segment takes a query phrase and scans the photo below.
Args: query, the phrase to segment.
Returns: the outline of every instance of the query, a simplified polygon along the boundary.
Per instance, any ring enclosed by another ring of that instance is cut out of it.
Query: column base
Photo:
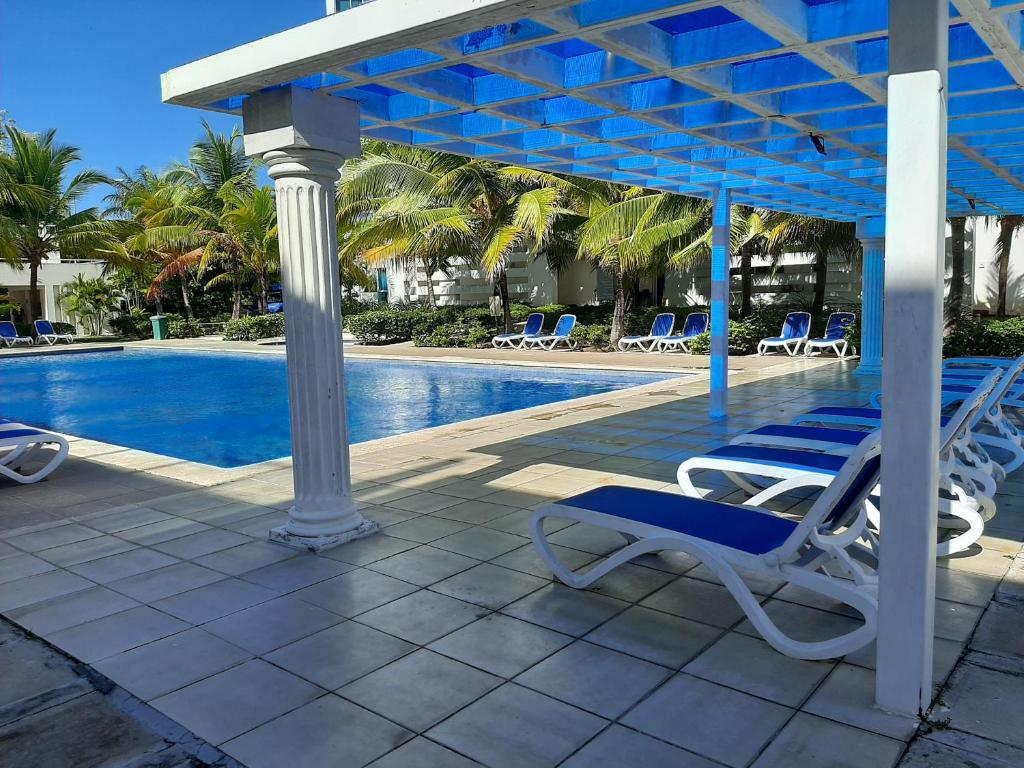
[[[318,553],[351,541],[369,536],[379,531],[379,523],[366,519],[358,527],[336,534],[317,536],[302,536],[289,532],[284,525],[270,529],[268,536],[269,540],[291,548],[314,553]]]
[[[863,376],[880,376],[882,372],[882,368],[880,364],[871,364],[862,362],[854,372],[854,375]]]

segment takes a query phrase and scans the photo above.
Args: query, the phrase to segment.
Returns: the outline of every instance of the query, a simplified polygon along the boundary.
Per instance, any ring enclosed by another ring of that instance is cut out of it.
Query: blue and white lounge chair
[[[707,332],[710,324],[710,317],[708,313],[689,313],[685,320],[682,334],[665,337],[658,342],[657,347],[658,351],[665,352],[676,350],[689,353],[689,345],[699,336]]]
[[[1,421],[0,426],[0,477],[5,477],[21,484],[29,484],[44,479],[56,469],[68,455],[69,447],[67,440],[60,435],[9,421]],[[21,468],[27,460],[34,458],[44,445],[57,445],[57,452],[38,469],[28,474],[22,472]]]
[[[0,342],[8,347],[12,347],[18,344],[33,345],[35,341],[30,337],[24,336],[20,336],[17,331],[15,324],[8,320],[6,321],[0,321]]]
[[[541,335],[544,319],[543,313],[530,313],[521,332],[499,334],[492,338],[492,344],[494,348],[517,348],[521,347],[525,338],[530,337],[535,337]]]
[[[828,320],[824,336],[817,339],[808,339],[804,345],[804,355],[809,357],[823,354],[824,350],[831,349],[842,360],[856,355],[856,348],[846,339],[849,328],[856,322],[856,315],[851,312],[836,312],[831,314]]]
[[[797,355],[809,337],[811,322],[811,315],[807,312],[790,312],[785,319],[780,337],[763,338],[758,345],[757,355],[764,355],[768,349],[782,347],[791,356]]]
[[[536,346],[546,350],[553,350],[558,344],[564,344],[570,349],[576,349],[578,343],[570,337],[576,323],[576,315],[566,314],[559,317],[552,334],[526,337],[522,340],[522,348],[528,348]]]
[[[75,334],[60,334],[56,332],[52,324],[49,320],[41,319],[36,319],[34,323],[37,339],[45,342],[50,345],[55,344],[60,341],[72,344],[75,340]]]
[[[800,522],[785,518],[757,506],[753,499],[742,505],[724,503],[653,490],[614,486],[603,487],[539,508],[530,521],[531,536],[541,558],[559,580],[573,588],[584,588],[628,560],[651,552],[680,551],[700,560],[718,577],[765,640],[784,655],[806,659],[830,659],[850,653],[871,642],[876,635],[877,584],[872,551],[857,540],[872,540],[864,501],[878,482],[880,459],[878,440],[867,440],[849,457]],[[864,624],[835,638],[815,641],[797,640],[785,634],[774,622],[744,581],[744,573],[779,579],[853,607],[863,618]],[[562,562],[545,537],[544,522],[549,517],[568,519],[619,533],[627,544],[604,560],[582,572],[575,572]],[[821,486],[814,478],[807,484]]]
[[[828,452],[837,442],[841,453],[854,453],[869,440],[877,440],[879,432],[771,425],[733,439],[730,445],[684,461],[678,469],[678,481],[685,495],[700,497],[701,493],[694,484],[692,474],[699,471],[719,471],[753,497],[745,503],[762,504],[775,497],[793,490],[793,482],[807,487],[812,479],[826,486],[844,465],[845,457]],[[940,450],[941,488],[947,496],[939,499],[940,527],[958,531],[938,544],[937,554],[945,556],[964,550],[976,542],[983,532],[985,522],[995,514],[995,505],[991,496],[975,482],[975,472],[960,461],[961,446],[970,440],[970,425],[978,420],[998,381],[994,376],[977,390],[943,426]],[[881,522],[877,507],[865,501],[870,521],[878,531]],[[779,435],[780,443],[772,446],[773,435]],[[764,488],[763,479],[774,480]]]
[[[643,352],[653,352],[660,341],[670,336],[674,328],[676,316],[672,313],[661,313],[656,316],[648,335],[622,337],[618,342],[619,351],[624,351],[633,346],[637,347]]]

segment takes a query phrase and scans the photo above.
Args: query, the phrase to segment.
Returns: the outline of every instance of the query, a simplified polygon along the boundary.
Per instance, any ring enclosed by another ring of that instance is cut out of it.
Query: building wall
[[[38,284],[44,316],[50,320],[75,324],[80,332],[84,330],[76,321],[69,317],[60,303],[60,296],[65,285],[80,275],[88,279],[92,279],[102,276],[105,263],[97,261],[80,262],[72,261],[62,261],[59,256],[53,255],[41,265],[38,275]],[[9,265],[0,263],[0,285],[7,286],[9,295],[25,309],[29,301],[29,282],[30,276],[28,268],[19,270]]]

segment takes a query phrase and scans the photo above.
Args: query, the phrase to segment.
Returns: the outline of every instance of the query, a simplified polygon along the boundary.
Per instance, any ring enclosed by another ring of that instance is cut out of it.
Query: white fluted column
[[[883,323],[883,308],[885,257],[884,218],[880,217],[859,222],[857,235],[862,245],[863,252],[862,267],[862,302],[860,322],[861,334],[860,353],[860,363],[856,371],[857,375],[881,375]]]
[[[246,152],[263,158],[275,183],[287,346],[288,381],[295,502],[284,525],[269,532],[271,540],[315,552],[375,532],[377,524],[362,517],[352,497],[343,362],[342,319],[335,209],[335,187],[344,159],[359,152],[358,106],[335,97],[294,88],[277,90],[251,97],[244,106]]]
[[[717,419],[726,417],[728,412],[728,334],[729,312],[731,220],[731,190],[720,188],[713,195],[713,211],[711,277],[711,304],[710,308],[711,342],[710,377],[710,416]]]

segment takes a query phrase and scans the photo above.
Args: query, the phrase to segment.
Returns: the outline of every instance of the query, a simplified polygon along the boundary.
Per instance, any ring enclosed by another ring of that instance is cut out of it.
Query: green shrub
[[[169,332],[171,338],[196,338],[204,335],[203,331],[198,321],[186,319],[170,321],[168,326]]]
[[[129,313],[123,313],[110,319],[109,323],[112,329],[119,335],[131,338],[144,339],[152,338],[152,326],[149,314],[141,310],[136,310]]]
[[[456,322],[421,328],[415,335],[413,340],[415,345],[421,347],[450,347],[457,348],[482,346],[488,343],[493,335],[492,330],[477,323]]]
[[[362,342],[368,344],[379,344],[411,340],[418,324],[424,320],[426,310],[416,307],[391,306],[380,307],[356,314],[347,319],[347,329]]]
[[[577,324],[573,329],[571,336],[572,339],[576,340],[581,347],[588,347],[602,351],[606,351],[610,348],[611,326],[607,324],[597,324],[585,325]]]
[[[945,338],[943,351],[944,357],[978,356],[998,356],[1017,357],[1024,353],[1024,318],[1017,317],[1003,320],[989,319],[966,320],[958,323]]]
[[[230,320],[225,325],[222,337],[226,340],[233,340],[254,341],[262,339],[279,337],[285,335],[285,323],[284,314],[255,315],[242,317],[236,320]]]

